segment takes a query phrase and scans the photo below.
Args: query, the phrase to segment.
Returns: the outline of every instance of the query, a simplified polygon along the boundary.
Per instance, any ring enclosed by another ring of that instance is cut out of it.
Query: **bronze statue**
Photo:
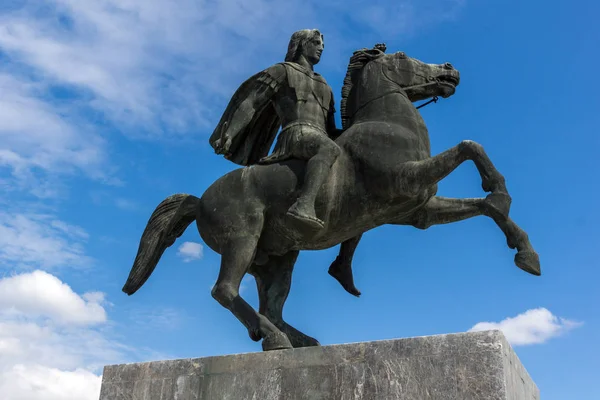
[[[154,211],[142,236],[137,255],[123,291],[130,295],[136,292],[150,276],[164,252],[194,220],[205,243],[221,256],[221,269],[211,295],[245,326],[253,340],[262,340],[263,350],[320,345],[318,341],[298,331],[282,319],[283,307],[289,293],[293,268],[300,251],[324,249],[342,243],[340,254],[330,269],[347,276],[352,255],[362,233],[385,224],[410,225],[424,230],[432,225],[450,223],[481,215],[490,217],[504,233],[509,247],[516,250],[515,265],[527,272],[540,276],[539,258],[526,235],[509,217],[511,201],[504,180],[479,144],[467,140],[435,156],[431,156],[428,130],[414,102],[439,96],[445,98],[453,95],[459,82],[459,72],[449,64],[427,64],[400,53],[386,54],[383,44],[373,48],[357,50],[351,57],[342,92],[341,112],[343,129],[333,147],[325,136],[335,137],[337,131],[330,129],[332,106],[325,107],[325,101],[333,101],[324,91],[325,83],[305,67],[283,78],[294,66],[278,65],[256,75],[238,89],[211,140],[216,149],[233,161],[244,166],[223,176],[211,185],[200,198],[187,194],[176,194],[165,199]],[[437,184],[466,160],[472,160],[480,173],[483,190],[490,193],[485,198],[457,199],[436,196]],[[257,313],[239,294],[240,282],[247,272],[256,278],[260,305]],[[296,50],[313,66],[323,43],[308,35],[315,41],[308,45],[302,38]],[[282,123],[285,135],[281,135],[273,156],[266,155]],[[296,151],[296,147],[311,146],[312,141],[303,142],[302,135],[305,131],[310,139],[321,135],[309,152]],[[293,110],[314,110],[311,117],[276,108],[289,107]],[[298,124],[299,128],[286,130],[286,126],[297,121],[304,122],[306,117],[313,126]],[[301,74],[313,80],[310,94],[302,79]],[[275,92],[291,97],[272,101]],[[312,172],[311,162],[316,159],[318,172]],[[313,224],[312,215],[323,223]],[[292,88],[301,92],[295,98]]]
[[[318,192],[340,153],[340,149],[334,140],[343,132],[336,128],[334,116],[335,111],[332,90],[322,76],[315,72],[313,68],[320,60],[324,47],[323,35],[316,29],[306,29],[295,32],[290,39],[285,61],[274,65],[248,79],[234,95],[209,141],[218,154],[224,154],[227,159],[245,166],[256,164],[268,165],[294,158],[307,161],[306,174],[299,197],[286,213],[308,229],[321,230],[325,224],[316,216],[314,203]],[[346,256],[348,245],[328,271],[345,289],[353,295],[361,296],[354,285],[351,267],[351,257]],[[280,126],[282,127],[273,154],[267,155]]]

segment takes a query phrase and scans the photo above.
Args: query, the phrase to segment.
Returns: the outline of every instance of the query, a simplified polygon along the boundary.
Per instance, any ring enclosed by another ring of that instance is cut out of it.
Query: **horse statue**
[[[315,211],[325,226],[316,233],[293,224],[286,212],[297,198],[305,173],[306,161],[291,159],[267,165],[254,165],[234,170],[215,181],[200,198],[187,194],[175,194],[162,201],[152,214],[141,239],[137,255],[123,291],[129,295],[135,293],[151,275],[164,251],[195,221],[200,235],[206,244],[221,256],[220,273],[211,295],[245,326],[252,340],[262,340],[263,351],[320,345],[317,340],[297,330],[282,319],[283,308],[289,293],[293,268],[300,251],[325,249],[360,236],[364,232],[385,224],[408,225],[421,229],[437,224],[446,224],[482,215],[491,218],[506,236],[508,247],[517,250],[514,261],[519,268],[534,275],[540,275],[539,259],[526,234],[509,216],[511,201],[504,179],[478,143],[467,140],[435,156],[431,156],[429,135],[425,123],[413,102],[453,95],[459,82],[459,72],[450,64],[427,64],[399,52],[390,54],[377,47],[356,51],[350,60],[342,94],[342,116],[344,131],[336,140],[341,152],[316,198]],[[481,177],[483,191],[490,193],[484,198],[461,199],[436,196],[437,184],[466,160],[473,161]],[[259,311],[254,310],[239,294],[240,283],[247,272],[255,277],[259,294]]]

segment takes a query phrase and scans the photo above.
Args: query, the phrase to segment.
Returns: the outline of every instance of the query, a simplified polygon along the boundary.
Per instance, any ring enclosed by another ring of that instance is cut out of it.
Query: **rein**
[[[403,89],[405,91],[416,88],[424,87],[429,86],[435,84],[437,84],[437,81],[433,81],[424,84],[411,86]],[[427,102],[416,107],[416,109],[419,109],[428,105],[432,103],[437,103],[438,99],[439,100],[438,96],[434,96],[432,99]]]
[[[359,107],[354,113],[355,114],[367,105],[376,100],[383,97],[393,93],[398,93],[404,95],[408,100],[407,90],[434,85],[438,83],[437,81],[434,81],[423,84],[410,86],[405,88],[401,88],[384,93],[370,100]],[[434,96],[432,99],[427,102],[416,107],[417,110],[428,105],[433,102],[433,103],[437,103],[438,99],[438,96]]]
[[[435,95],[432,99],[427,102],[416,107],[416,109],[419,109],[428,105],[433,102],[433,103],[437,103],[438,99],[437,95],[436,97]]]

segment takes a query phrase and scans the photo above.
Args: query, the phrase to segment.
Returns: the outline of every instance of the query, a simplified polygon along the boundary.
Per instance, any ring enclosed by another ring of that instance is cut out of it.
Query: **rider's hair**
[[[319,30],[315,29],[304,29],[293,33],[289,42],[288,49],[285,59],[286,62],[291,62],[296,61],[300,54],[302,47],[308,42],[316,37],[320,37],[323,38],[323,36]]]

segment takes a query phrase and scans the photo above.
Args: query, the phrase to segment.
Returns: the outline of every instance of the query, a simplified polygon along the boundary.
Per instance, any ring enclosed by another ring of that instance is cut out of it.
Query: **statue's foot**
[[[293,218],[293,219],[314,230],[318,230],[323,229],[325,223],[314,215],[314,210],[312,213],[303,209],[304,208],[300,206],[296,203],[288,210],[287,215]]]
[[[353,280],[353,275],[351,265],[341,262],[339,256],[331,265],[329,269],[328,273],[338,281],[347,292],[357,297],[360,297],[361,293],[355,286]]]

